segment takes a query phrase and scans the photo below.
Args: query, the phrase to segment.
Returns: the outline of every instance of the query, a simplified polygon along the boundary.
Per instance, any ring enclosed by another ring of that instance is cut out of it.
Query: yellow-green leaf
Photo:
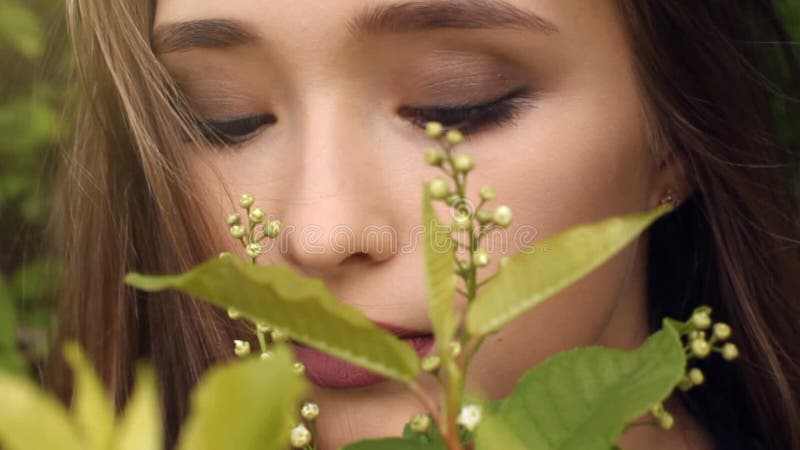
[[[539,248],[532,252],[522,252],[510,258],[508,262],[493,279],[486,284],[469,307],[466,321],[468,334],[475,336],[487,334],[498,330],[507,323],[577,281],[612,257],[634,239],[654,221],[672,209],[669,205],[664,205],[650,211],[611,218],[591,224],[580,225],[555,235],[539,244]],[[541,250],[547,248],[547,253]]]
[[[420,372],[418,356],[413,348],[392,334],[378,327],[359,310],[344,304],[335,298],[320,280],[304,277],[285,265],[260,266],[247,264],[227,254],[204,263],[185,274],[170,276],[146,276],[130,273],[126,278],[127,283],[147,291],[158,291],[171,288],[183,291],[225,308],[233,307],[248,317],[284,331],[294,340],[305,344],[385,376],[407,382]]]
[[[162,448],[163,442],[162,420],[159,403],[159,397],[154,372],[151,367],[141,366],[137,371],[136,388],[127,405],[114,435],[113,450],[158,450]]]
[[[0,41],[6,41],[20,53],[29,58],[34,58],[38,56],[42,53],[45,33],[43,33],[37,17],[32,12],[27,5],[21,3],[16,0],[5,0],[0,2]]]
[[[76,343],[67,343],[64,348],[64,357],[71,367],[74,374],[75,386],[72,408],[74,420],[81,430],[85,441],[91,449],[100,450],[106,450],[111,442],[111,438],[115,424],[115,412],[113,404],[94,369],[80,348]]]
[[[478,450],[488,450],[499,448],[494,438],[502,438],[502,442],[519,442],[526,448],[541,450],[610,450],[628,422],[646,412],[649,408],[667,397],[684,374],[686,361],[679,336],[673,327],[665,322],[663,329],[651,336],[637,350],[627,351],[598,347],[581,348],[558,354],[542,363],[523,376],[510,396],[491,411],[493,424],[486,428],[479,426],[477,436]]]
[[[7,450],[85,450],[78,430],[71,421],[68,412],[55,398],[49,396],[32,382],[24,378],[0,372],[0,445]]]
[[[453,309],[456,286],[453,269],[453,260],[454,243],[450,235],[449,227],[441,223],[437,217],[427,189],[423,189],[423,222],[424,230],[423,239],[428,298],[430,303],[429,314],[438,346],[445,346],[451,341],[458,326],[458,319]],[[438,352],[442,355],[449,354],[441,347]]]
[[[248,358],[211,369],[199,383],[192,395],[190,416],[179,439],[178,450],[211,450],[226,449],[249,450],[283,450],[289,447],[289,432],[296,423],[298,403],[308,388],[305,379],[291,371],[292,357],[289,349],[282,346],[273,352],[273,357],[268,359]]]

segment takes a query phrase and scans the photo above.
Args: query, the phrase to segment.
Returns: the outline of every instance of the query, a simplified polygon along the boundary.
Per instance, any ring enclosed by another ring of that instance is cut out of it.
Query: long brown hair
[[[680,154],[696,190],[678,211],[654,225],[649,268],[650,310],[654,325],[662,315],[685,317],[700,303],[713,306],[715,318],[732,323],[743,358],[738,364],[706,364],[709,383],[684,398],[694,413],[705,422],[723,448],[736,448],[745,440],[757,441],[776,449],[800,448],[800,346],[790,344],[800,342],[798,226],[798,201],[791,181],[797,176],[797,152],[777,145],[770,103],[776,93],[764,86],[772,60],[766,60],[754,43],[787,40],[769,0],[731,1],[617,0],[637,59],[642,92],[647,99],[651,141],[655,151]],[[59,341],[76,338],[89,352],[120,406],[127,399],[135,360],[145,357],[155,362],[162,391],[168,443],[172,443],[187,409],[187,392],[209,364],[231,356],[230,344],[234,331],[219,311],[177,294],[162,294],[150,300],[121,282],[126,271],[174,274],[216,254],[209,225],[197,211],[202,191],[193,183],[187,168],[190,155],[177,151],[184,135],[197,133],[177,88],[151,51],[150,40],[155,1],[103,0],[69,1],[69,26],[76,58],[75,80],[80,100],[74,106],[73,140],[63,153],[52,224],[66,267],[61,299]],[[66,399],[70,391],[70,375],[57,355],[50,366],[50,385]],[[793,63],[792,49],[786,44],[781,59]]]

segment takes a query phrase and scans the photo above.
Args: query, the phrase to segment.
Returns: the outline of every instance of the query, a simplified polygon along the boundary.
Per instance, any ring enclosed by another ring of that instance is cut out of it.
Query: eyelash
[[[397,113],[422,129],[428,121],[437,121],[441,123],[447,128],[457,128],[466,134],[473,134],[491,127],[514,123],[522,108],[531,100],[524,97],[525,87],[510,92],[494,100],[476,105],[438,107],[401,107]],[[202,136],[210,143],[231,146],[243,143],[254,137],[261,128],[276,123],[277,117],[270,115],[262,114],[221,121],[207,120],[209,121],[198,120],[199,128]]]

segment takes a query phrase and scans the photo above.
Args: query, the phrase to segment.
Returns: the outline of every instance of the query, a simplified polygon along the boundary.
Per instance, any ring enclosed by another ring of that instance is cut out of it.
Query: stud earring
[[[673,207],[677,207],[679,205],[680,201],[676,191],[671,188],[670,187],[661,199],[659,204],[662,205],[666,203],[670,203]]]

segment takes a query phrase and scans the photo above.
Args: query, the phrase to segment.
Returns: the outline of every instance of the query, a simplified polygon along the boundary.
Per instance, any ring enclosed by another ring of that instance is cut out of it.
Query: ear
[[[658,206],[671,190],[679,205],[694,193],[695,188],[693,183],[689,179],[687,175],[687,162],[685,156],[672,151],[670,151],[659,160],[655,162],[655,171],[653,176],[649,202],[652,209]]]

